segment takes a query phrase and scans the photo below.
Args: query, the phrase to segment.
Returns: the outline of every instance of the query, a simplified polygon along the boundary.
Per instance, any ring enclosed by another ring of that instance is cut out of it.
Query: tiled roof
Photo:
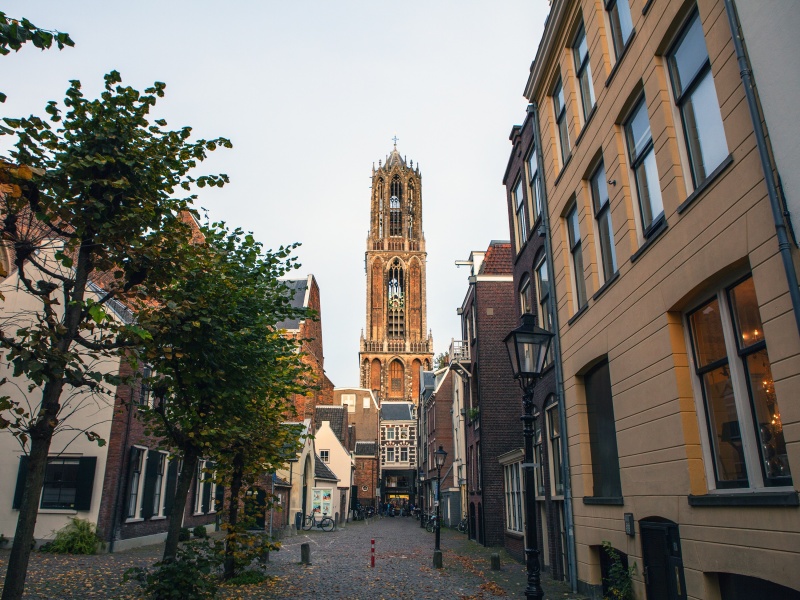
[[[377,454],[377,445],[375,441],[357,441],[355,444],[355,452],[354,452],[356,456],[366,456],[375,457]]]
[[[319,455],[315,455],[315,472],[314,474],[316,479],[319,479],[335,481],[339,481],[339,479],[320,458]]]
[[[390,421],[397,421],[412,420],[412,415],[411,404],[407,402],[383,402],[381,406],[381,420]]]
[[[331,428],[341,443],[346,447],[344,426],[345,418],[345,407],[341,406],[316,406],[316,430],[318,431],[324,421],[329,421]]]
[[[283,280],[289,293],[293,295],[291,305],[295,308],[302,308],[304,305],[306,292],[308,285],[308,278],[293,280]],[[300,319],[288,319],[278,323],[276,328],[281,329],[295,330],[299,328]]]
[[[492,241],[486,252],[484,260],[481,266],[481,274],[512,274],[512,252],[510,242],[502,241]]]
[[[292,487],[290,483],[276,475],[273,477],[274,481],[274,485],[277,487],[286,487],[290,488]]]

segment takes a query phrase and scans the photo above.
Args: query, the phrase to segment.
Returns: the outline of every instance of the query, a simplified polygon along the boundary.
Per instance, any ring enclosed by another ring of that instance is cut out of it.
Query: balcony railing
[[[470,350],[468,341],[464,340],[451,340],[451,344],[449,350],[449,357],[451,362],[468,363],[471,361],[470,356]]]
[[[400,339],[380,340],[365,340],[362,336],[361,343],[361,352],[404,352],[420,354],[429,354],[433,352],[433,347],[432,340],[408,341]]]
[[[372,250],[405,251],[420,251],[421,245],[419,240],[410,240],[403,238],[386,238],[386,239],[372,240]]]

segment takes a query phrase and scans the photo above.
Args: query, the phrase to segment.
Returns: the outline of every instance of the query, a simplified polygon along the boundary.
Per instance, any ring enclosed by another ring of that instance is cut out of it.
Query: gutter
[[[723,0],[729,20],[733,42],[755,135],[758,150],[773,216],[779,248],[788,284],[790,297],[798,331],[800,334],[800,288],[791,253],[791,244],[788,237],[786,224],[783,217],[783,211],[777,189],[773,166],[771,161],[767,139],[766,124],[760,119],[761,111],[755,89],[756,85],[752,77],[752,71],[744,46],[744,37],[733,0]]]
[[[555,271],[552,250],[546,187],[544,183],[544,168],[542,148],[539,127],[538,105],[531,103],[527,111],[533,115],[534,142],[537,149],[538,170],[542,175],[540,188],[542,203],[542,221],[540,234],[543,234],[545,243],[545,253],[551,286],[548,301],[548,307],[553,320],[553,327],[557,335],[552,339],[555,357],[556,394],[558,399],[559,422],[564,439],[567,443],[562,443],[562,479],[564,483],[565,523],[567,535],[567,560],[571,589],[573,593],[577,593],[577,564],[575,550],[575,538],[570,471],[568,434],[564,390],[560,340],[554,276]]]

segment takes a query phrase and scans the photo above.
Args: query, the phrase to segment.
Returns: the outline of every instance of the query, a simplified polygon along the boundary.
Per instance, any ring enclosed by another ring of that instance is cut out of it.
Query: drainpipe
[[[563,373],[561,358],[560,335],[555,335],[552,341],[555,357],[556,392],[558,400],[558,410],[560,426],[565,443],[562,444],[562,479],[564,483],[565,525],[567,532],[567,554],[568,568],[571,588],[573,593],[577,593],[577,565],[575,551],[575,539],[568,445],[567,421],[564,396]],[[548,302],[548,309],[551,313],[555,332],[559,332],[558,316],[555,296],[554,265],[551,242],[547,195],[543,177],[545,173],[541,148],[542,148],[539,130],[539,117],[537,103],[531,103],[528,107],[528,112],[533,114],[533,126],[539,172],[542,174],[540,189],[542,201],[542,222],[541,227],[544,233],[545,253],[549,277],[551,281]]]
[[[791,247],[778,193],[766,138],[766,126],[760,118],[760,108],[755,89],[755,82],[752,77],[752,72],[744,46],[744,39],[739,18],[732,0],[724,0],[732,35],[733,42],[751,118],[753,123],[755,137],[772,211],[781,256],[786,275],[797,328],[800,334],[800,289],[791,254]]]

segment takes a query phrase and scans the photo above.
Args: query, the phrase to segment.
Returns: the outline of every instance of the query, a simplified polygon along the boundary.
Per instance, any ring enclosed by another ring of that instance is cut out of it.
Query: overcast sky
[[[510,239],[502,179],[511,147],[507,135],[525,116],[526,103],[522,93],[548,11],[547,0],[408,0],[392,3],[379,0],[243,0],[224,2],[177,0],[121,2],[78,0],[4,0],[2,10],[10,17],[26,17],[40,27],[69,32],[76,47],[42,52],[29,45],[0,60],[0,88],[9,98],[0,108],[0,116],[43,115],[47,100],[62,100],[70,79],[80,79],[87,98],[99,94],[103,74],[116,68],[125,83],[142,90],[156,80],[167,83],[166,94],[154,111],[174,128],[190,125],[198,137],[228,136],[234,149],[217,151],[197,172],[226,172],[232,181],[222,189],[199,190],[199,205],[210,210],[210,218],[249,230],[269,248],[301,241],[298,255],[303,267],[296,276],[314,275],[320,284],[326,372],[336,386],[358,386],[358,341],[366,320],[364,256],[368,229],[371,167],[390,152],[396,134],[398,151],[421,166],[423,226],[427,244],[428,323],[433,334],[436,354],[447,350],[451,339],[461,337],[457,311],[467,290],[467,271],[453,265],[474,250],[485,250],[492,239]]]

